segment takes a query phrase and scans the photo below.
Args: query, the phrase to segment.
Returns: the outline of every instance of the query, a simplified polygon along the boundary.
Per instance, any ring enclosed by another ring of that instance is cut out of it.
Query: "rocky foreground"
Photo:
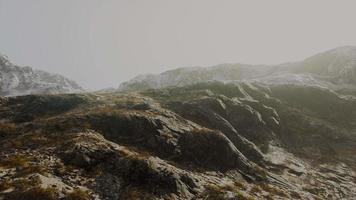
[[[0,199],[7,200],[27,199],[106,199],[110,200],[127,199],[265,199],[356,199],[356,167],[356,99],[351,95],[344,95],[325,89],[309,86],[281,85],[268,87],[256,84],[211,82],[197,84],[190,86],[132,92],[26,96],[1,98],[0,105]]]

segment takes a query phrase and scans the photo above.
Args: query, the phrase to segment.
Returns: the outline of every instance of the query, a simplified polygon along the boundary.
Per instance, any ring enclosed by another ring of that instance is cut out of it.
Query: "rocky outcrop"
[[[263,162],[263,156],[259,149],[251,142],[241,135],[231,123],[227,119],[227,109],[225,104],[219,99],[209,98],[197,100],[199,102],[185,103],[181,103],[175,102],[167,106],[186,118],[191,120],[206,127],[213,129],[219,130],[245,155],[250,159],[255,162],[259,163]]]
[[[0,56],[0,96],[12,96],[34,94],[48,94],[69,93],[82,92],[83,90],[77,83],[62,76],[57,74],[52,74],[39,70],[35,70],[30,67],[20,67],[13,64],[7,60],[7,58]]]
[[[192,196],[191,192],[198,188],[193,177],[187,176],[188,172],[177,168],[156,157],[150,156],[143,156],[135,152],[124,147],[108,141],[103,138],[100,134],[93,132],[74,134],[74,138],[63,145],[58,152],[64,163],[89,170],[100,168],[102,174],[96,178],[99,180],[95,185],[95,189],[104,196],[111,198],[115,197],[116,199],[126,195],[124,189],[128,186],[146,187],[149,192],[161,195],[173,193],[181,195],[188,198]],[[108,193],[100,190],[107,187]],[[108,177],[110,180],[102,180],[103,177]],[[107,182],[113,182],[113,185],[108,185]]]

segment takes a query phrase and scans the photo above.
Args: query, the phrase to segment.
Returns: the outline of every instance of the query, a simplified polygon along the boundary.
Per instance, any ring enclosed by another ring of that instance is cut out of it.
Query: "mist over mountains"
[[[118,89],[108,89],[95,92],[85,92],[75,83],[61,76],[13,65],[4,58],[0,59],[1,90],[0,109],[0,200],[32,199],[125,200],[129,199],[176,200],[200,200],[303,199],[356,199],[356,47],[347,46],[326,51],[299,62],[271,65],[224,64],[205,68],[201,67],[181,68],[154,75],[141,75],[120,85]]]
[[[222,64],[210,67],[191,67],[179,68],[167,71],[160,74],[142,74],[126,82],[121,83],[118,89],[119,91],[153,89],[168,87],[175,87],[184,86],[201,82],[214,81],[230,82],[234,81],[257,82],[263,84],[286,84],[311,85],[339,90],[340,89],[354,89],[356,84],[356,47],[352,46],[345,46],[323,52],[305,59],[299,62],[287,63],[276,65],[259,65],[237,64]],[[52,74],[39,70],[34,70],[30,67],[21,67],[14,65],[4,56],[0,56],[1,90],[1,95],[11,95],[44,94],[67,93],[79,92],[84,90],[76,83],[60,75]]]
[[[356,82],[356,47],[350,46],[346,46],[330,50],[313,56],[299,62],[276,65],[260,65],[260,66],[244,64],[223,64],[211,67],[202,67],[180,68],[173,70],[167,71],[157,75],[152,74],[140,75],[133,79],[120,85],[119,90],[151,89],[175,86],[183,86],[200,82],[213,81],[239,81],[256,82],[268,84],[288,84],[313,85],[323,87],[329,87],[337,89],[344,88],[355,88]]]

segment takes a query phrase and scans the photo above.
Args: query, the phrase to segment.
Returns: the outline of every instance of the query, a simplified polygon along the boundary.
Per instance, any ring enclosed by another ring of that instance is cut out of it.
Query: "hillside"
[[[355,199],[356,135],[356,99],[342,97],[331,91],[317,87],[293,85],[280,85],[267,87],[259,84],[210,82],[181,87],[175,87],[132,92],[26,96],[19,97],[1,98],[0,105],[1,130],[0,135],[1,144],[0,149],[0,198],[15,200],[36,195],[45,197],[42,199],[70,199],[74,196],[79,199],[226,199]]]

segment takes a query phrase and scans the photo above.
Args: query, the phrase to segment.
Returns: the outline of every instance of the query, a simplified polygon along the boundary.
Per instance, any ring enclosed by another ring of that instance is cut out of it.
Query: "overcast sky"
[[[108,87],[117,87],[119,83],[142,73],[156,73],[177,67],[192,66],[207,66],[222,63],[272,64],[300,60],[315,53],[339,46],[348,45],[356,45],[356,0],[189,0],[0,0],[0,53],[8,56],[13,63],[62,74],[76,81],[87,89],[96,89]]]

